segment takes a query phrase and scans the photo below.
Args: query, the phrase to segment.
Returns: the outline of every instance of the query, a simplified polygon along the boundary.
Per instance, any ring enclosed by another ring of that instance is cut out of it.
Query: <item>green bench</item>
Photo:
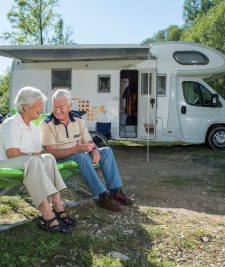
[[[3,191],[0,191],[0,197],[4,195],[12,188],[17,185],[22,184],[23,176],[23,171],[22,169],[0,168],[0,189]],[[57,164],[59,171],[61,174],[64,180],[70,177],[74,176],[79,173],[79,166],[76,162],[72,161],[70,161],[63,163],[59,163]],[[0,224],[0,232],[3,231],[8,230],[17,226],[33,221],[36,217],[28,219],[27,219],[20,222],[9,224]],[[92,197],[90,193],[89,195],[86,199],[79,201],[68,201],[64,203],[67,206],[73,207],[85,202],[95,199],[95,197]],[[101,164],[93,164],[94,168],[98,168]]]
[[[2,196],[6,194],[10,189],[19,184],[22,184],[23,178],[23,169],[5,168],[0,168],[0,196]],[[70,177],[74,176],[79,173],[79,164],[73,161],[68,161],[66,162],[57,164],[58,169],[64,180]],[[14,224],[8,225],[1,225],[0,223],[0,231],[3,231],[33,220],[34,219],[29,219],[22,222]],[[41,116],[39,120],[34,121],[35,125],[36,123],[38,126],[42,119],[44,119],[47,115],[48,114],[41,114]],[[65,203],[69,205],[67,206],[72,206],[80,204],[77,202],[72,202],[70,203]],[[100,167],[100,164],[93,164],[93,167],[96,168]],[[15,114],[15,110],[11,110],[11,114]]]
[[[23,178],[23,170],[21,169],[4,168],[0,168],[0,189],[3,191],[0,191],[0,197],[4,195],[12,188],[17,185],[22,184]],[[79,166],[76,162],[72,161],[70,161],[63,163],[59,163],[57,164],[59,171],[61,174],[64,180],[70,177],[74,176],[79,173]],[[0,224],[0,232],[8,230],[15,227],[32,221],[35,220],[35,216],[34,218],[27,219],[20,222],[9,224]],[[95,199],[95,197],[92,197],[90,193],[87,199],[86,199],[79,201],[68,201],[64,203],[66,205],[71,207],[76,206],[87,201],[89,201]],[[96,168],[100,167],[100,164],[93,164],[94,168]]]
[[[6,189],[14,186],[22,182],[23,178],[23,169],[5,168],[0,168],[0,188],[2,189]],[[64,179],[65,179],[74,175],[79,172],[79,167],[77,163],[73,161],[69,161],[64,163],[59,163],[57,164],[58,168],[59,171]],[[0,196],[4,194],[1,191]]]
[[[6,189],[15,185],[22,182],[23,178],[23,171],[22,169],[4,168],[0,168],[0,188],[5,189]],[[59,163],[57,165],[59,170],[63,178],[65,179],[68,177],[74,176],[75,174],[79,172],[79,167],[77,163],[73,161],[67,161],[69,162]],[[45,113],[47,114],[40,114],[40,118],[37,120],[32,121],[37,125],[41,124],[39,123],[49,114]],[[11,108],[10,112],[12,115],[16,114],[16,110]],[[95,168],[99,167],[99,164],[92,164]],[[0,193],[0,196],[4,194]]]

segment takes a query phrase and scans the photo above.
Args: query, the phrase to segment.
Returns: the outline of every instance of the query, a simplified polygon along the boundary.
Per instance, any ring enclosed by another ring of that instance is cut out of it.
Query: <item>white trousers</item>
[[[58,192],[66,188],[66,186],[58,170],[55,158],[50,154],[43,154],[39,156],[30,156],[30,155],[11,158],[6,160],[0,161],[0,168],[17,168],[24,169],[24,178],[23,182],[31,197],[36,207],[39,208],[40,204],[48,197],[53,194]]]

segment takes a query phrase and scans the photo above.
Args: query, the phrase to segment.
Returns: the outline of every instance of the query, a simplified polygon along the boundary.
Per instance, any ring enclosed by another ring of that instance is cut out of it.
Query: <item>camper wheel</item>
[[[214,149],[225,149],[225,127],[223,126],[218,126],[214,128],[209,132],[207,139],[209,146]]]
[[[105,136],[100,133],[96,131],[89,131],[90,134],[94,142],[97,146],[98,148],[101,147],[107,147],[108,145],[108,141],[105,137]]]

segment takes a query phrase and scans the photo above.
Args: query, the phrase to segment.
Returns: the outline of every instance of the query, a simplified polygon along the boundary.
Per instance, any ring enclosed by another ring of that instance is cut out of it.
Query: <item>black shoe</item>
[[[66,214],[65,210],[61,211],[58,212],[53,209],[53,211],[58,219],[62,221],[65,224],[71,227],[75,227],[77,225],[77,221],[74,219],[70,217]],[[64,217],[63,215],[64,213]]]
[[[39,219],[37,223],[39,228],[40,228],[47,231],[54,232],[67,233],[71,231],[71,228],[67,225],[65,224],[56,217],[54,217],[51,219],[47,220],[42,217],[43,216],[38,216],[38,220]],[[57,221],[59,223],[55,225],[51,225],[53,221]]]

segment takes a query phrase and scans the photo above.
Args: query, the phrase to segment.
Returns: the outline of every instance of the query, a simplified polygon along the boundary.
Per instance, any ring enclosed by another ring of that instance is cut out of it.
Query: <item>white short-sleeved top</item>
[[[42,147],[40,139],[40,132],[38,126],[37,126],[32,122],[30,122],[29,126],[25,124],[20,114],[18,112],[17,114],[11,117],[6,119],[0,126],[0,160],[4,160],[8,158],[7,157],[5,153],[5,150],[12,148],[18,148],[22,151],[21,152],[29,154],[42,151]]]

